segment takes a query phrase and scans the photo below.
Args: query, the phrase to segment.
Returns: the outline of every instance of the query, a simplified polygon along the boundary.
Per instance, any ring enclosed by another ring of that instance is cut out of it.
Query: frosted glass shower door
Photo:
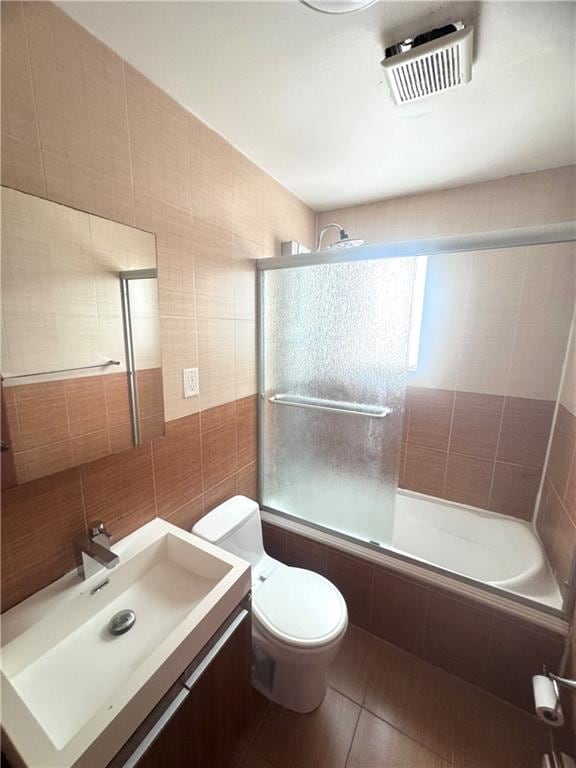
[[[261,272],[260,299],[261,348],[260,421],[260,467],[261,501],[266,507],[306,519],[311,522],[368,541],[390,544],[393,532],[395,496],[397,487],[402,414],[406,384],[406,366],[414,269],[413,258],[396,258],[383,260],[329,264],[272,270]]]

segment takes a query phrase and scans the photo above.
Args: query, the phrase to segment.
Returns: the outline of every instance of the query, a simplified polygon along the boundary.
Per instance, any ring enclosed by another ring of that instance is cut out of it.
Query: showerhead
[[[356,247],[363,244],[364,240],[356,238],[357,239],[351,239],[345,229],[338,224],[334,223],[329,223],[320,232],[317,245],[317,250],[320,251],[322,247],[322,241],[325,233],[331,229],[337,229],[339,232],[339,240],[329,245],[328,248],[333,250]]]
[[[328,248],[332,250],[336,250],[343,249],[352,248],[360,246],[364,244],[364,240],[356,238],[357,239],[353,239],[346,237],[329,245]]]
[[[299,0],[302,4],[313,10],[324,14],[335,15],[347,14],[365,9],[374,4],[378,0],[339,0],[336,2],[328,2],[325,0]]]

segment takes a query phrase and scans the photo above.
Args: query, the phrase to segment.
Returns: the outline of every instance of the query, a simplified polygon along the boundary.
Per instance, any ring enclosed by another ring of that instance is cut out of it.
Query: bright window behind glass
[[[425,290],[427,266],[427,256],[420,256],[416,258],[416,269],[413,290],[411,316],[408,346],[408,371],[416,371],[418,367],[423,310]]]

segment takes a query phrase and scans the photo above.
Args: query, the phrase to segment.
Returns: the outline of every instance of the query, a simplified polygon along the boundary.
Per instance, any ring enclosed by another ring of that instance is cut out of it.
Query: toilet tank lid
[[[227,500],[212,510],[195,524],[192,529],[192,533],[212,543],[218,543],[231,534],[238,528],[251,516],[259,511],[258,503],[244,496],[238,495]]]

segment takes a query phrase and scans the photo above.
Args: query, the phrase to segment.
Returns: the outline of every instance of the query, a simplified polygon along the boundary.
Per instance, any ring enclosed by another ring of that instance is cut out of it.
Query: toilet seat
[[[320,648],[330,644],[340,637],[347,625],[347,609],[344,599],[336,587],[324,577],[312,571],[281,565],[273,571],[255,591],[253,598],[253,614],[261,629],[276,642],[297,649],[311,649]]]

